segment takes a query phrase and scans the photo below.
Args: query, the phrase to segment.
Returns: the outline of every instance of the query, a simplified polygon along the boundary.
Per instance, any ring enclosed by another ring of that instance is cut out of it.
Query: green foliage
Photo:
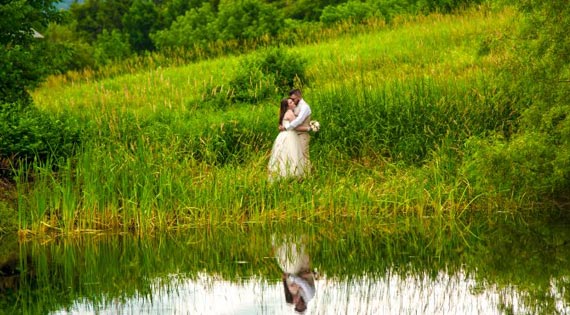
[[[80,4],[76,2],[71,5],[70,10],[76,24],[76,30],[82,38],[86,39],[89,43],[96,41],[98,36],[105,30],[109,31],[116,30],[122,31],[124,29],[123,24],[123,18],[129,11],[134,0],[119,0],[115,1],[97,0],[87,0]]]
[[[237,1],[230,1],[222,2],[217,12],[210,3],[205,2],[199,7],[190,9],[176,19],[168,29],[160,30],[150,35],[157,47],[164,48],[179,47],[207,49],[209,45],[217,41],[256,39],[265,36],[275,36],[282,27],[282,14],[271,6],[258,0]]]
[[[160,14],[160,25],[158,25],[159,29],[163,30],[169,28],[174,21],[183,16],[189,11],[194,9],[198,9],[204,5],[208,5],[212,7],[215,12],[216,8],[212,6],[212,2],[218,2],[216,1],[192,0],[171,0],[169,1],[165,1],[161,7]]]
[[[486,0],[417,0],[416,5],[422,10],[426,12],[436,12],[449,13],[455,10],[466,7],[472,5],[484,2]]]
[[[462,171],[479,193],[489,193],[502,195],[508,197],[513,195],[531,202],[554,200],[568,195],[570,191],[570,176],[568,171],[570,167],[570,146],[567,140],[565,145],[561,146],[548,140],[548,135],[543,133],[526,132],[517,135],[508,141],[502,138],[480,139],[474,138],[468,142],[465,161]],[[570,133],[564,135],[569,138]]]
[[[232,93],[232,101],[240,103],[258,103],[278,93],[274,84],[275,80],[273,73],[265,73],[259,66],[256,59],[249,59],[241,63],[239,68],[236,73],[235,77],[229,82]]]
[[[139,56],[143,53],[157,49],[161,55],[152,59],[184,56],[185,61],[225,54],[246,52],[261,47],[265,47],[283,43],[315,42],[323,39],[323,31],[333,23],[349,19],[353,22],[360,22],[372,17],[381,17],[389,22],[395,15],[404,14],[430,13],[434,11],[447,12],[484,1],[448,0],[435,1],[417,0],[371,0],[367,1],[325,0],[282,1],[252,0],[235,1],[201,0],[184,1],[178,0],[157,1],[135,0],[106,1],[101,0],[88,0],[82,3],[73,3],[70,8],[71,21],[67,22],[74,30],[77,36],[75,41],[78,45],[63,45],[58,48],[72,49],[73,53],[85,57],[85,45],[94,45],[98,38],[105,30],[110,33],[117,30],[127,39],[134,55]],[[78,63],[85,62],[84,68],[94,66],[90,58],[74,58],[67,68],[76,70]],[[96,67],[110,63],[101,59],[106,54],[100,54]],[[58,69],[66,68],[59,65]]]
[[[177,18],[168,29],[160,30],[150,35],[156,46],[160,48],[169,48],[182,46],[186,48],[205,47],[216,39],[216,32],[214,23],[216,19],[216,15],[212,8],[208,3],[204,3],[201,7],[188,10],[184,15]]]
[[[118,30],[114,30],[111,32],[104,30],[98,37],[95,43],[94,57],[98,65],[102,65],[113,62],[116,62],[127,58],[131,54],[131,50],[125,35],[121,34]]]
[[[248,0],[236,1],[228,0],[220,2],[219,10],[216,21],[216,26],[218,34],[217,39],[221,40],[244,39],[250,39],[259,38],[264,35],[273,36],[278,33],[283,24],[283,14],[270,5],[260,0]]]
[[[322,11],[324,7],[330,6],[334,6],[345,2],[348,0],[298,0],[291,3],[287,0],[284,10],[287,14],[287,16],[295,20],[310,21],[318,21]]]
[[[368,18],[375,17],[381,17],[382,15],[372,3],[368,2],[364,2],[352,0],[345,3],[341,4],[337,6],[327,6],[322,12],[320,17],[320,21],[326,24],[330,24],[341,21],[345,20],[349,20],[356,23],[360,22]]]
[[[272,48],[262,51],[259,62],[259,67],[263,73],[268,75],[271,74],[274,76],[274,83],[280,94],[281,93],[288,93],[292,88],[310,85],[306,73],[306,68],[308,65],[308,60],[302,57],[297,55],[293,52],[287,52],[283,49],[279,48]]]
[[[41,52],[34,48],[36,42],[42,39],[34,38],[34,29],[43,30],[50,22],[59,20],[60,16],[53,5],[54,1],[11,1],[5,4],[0,5],[0,61],[0,104],[5,103],[19,102],[30,103],[31,99],[28,94],[27,90],[36,86],[47,74],[48,64],[41,57]]]
[[[235,165],[243,163],[250,158],[251,154],[257,151],[263,147],[262,143],[267,140],[263,138],[263,134],[259,133],[259,128],[254,125],[256,119],[253,117],[233,117],[237,119],[227,120],[220,123],[213,123],[199,135],[200,145],[193,151],[195,159],[214,165],[235,164]]]
[[[0,199],[0,216],[2,220],[0,224],[0,236],[6,233],[15,233],[18,229],[18,225],[16,211],[12,208],[10,204]],[[0,185],[2,184],[0,181]],[[3,247],[5,246],[7,245],[3,245]]]
[[[217,108],[224,108],[230,103],[258,103],[280,94],[284,95],[294,87],[299,87],[304,84],[308,84],[305,71],[307,60],[286,51],[280,48],[271,48],[252,55],[242,60],[227,88],[219,85],[213,86],[208,86],[204,94],[207,102]]]
[[[36,85],[43,72],[42,66],[35,63],[35,57],[31,50],[23,48],[22,46],[16,46],[9,49],[0,49],[0,60],[3,60],[0,64],[0,102],[6,102],[8,103],[21,101],[25,103],[31,103],[31,98],[26,89]]]
[[[515,49],[514,58],[500,69],[504,84],[502,88],[506,96],[514,101],[515,109],[520,116],[513,134],[508,139],[499,135],[488,139],[473,139],[470,143],[463,170],[481,192],[491,190],[507,196],[514,196],[536,202],[556,200],[568,195],[570,191],[570,116],[570,91],[569,87],[570,75],[570,42],[567,33],[570,28],[570,8],[567,1],[544,1],[524,0],[516,3],[523,15],[517,40],[511,44]]]
[[[34,28],[38,31],[43,30],[51,21],[59,21],[60,15],[54,5],[55,1],[47,0],[49,1],[4,1],[0,7],[0,44],[5,48],[10,48],[18,45],[27,47],[35,41],[34,34]]]
[[[145,0],[135,0],[123,19],[124,32],[127,34],[130,45],[135,51],[151,51],[155,48],[151,39],[150,35],[158,21],[158,11],[153,1]]]
[[[531,107],[526,111],[521,119],[526,128],[514,135],[508,140],[499,136],[487,139],[473,139],[468,142],[465,163],[463,171],[481,192],[489,191],[498,192],[507,196],[514,194],[535,201],[555,200],[567,196],[570,191],[570,105],[554,106],[548,111],[543,113],[536,107]]]
[[[459,85],[449,90],[446,82],[438,82],[426,79],[420,79],[390,84],[370,91],[355,86],[341,86],[332,90],[311,92],[311,99],[322,108],[326,108],[326,115],[319,119],[324,128],[319,134],[319,142],[330,143],[337,143],[337,150],[354,158],[359,158],[374,154],[381,154],[393,160],[413,164],[425,163],[430,154],[443,144],[449,142],[452,147],[458,147],[472,135],[482,135],[498,130],[515,118],[508,107],[503,107],[500,98],[492,99],[494,91],[483,88],[486,83]],[[471,104],[465,108],[465,103]]]
[[[524,14],[524,18],[520,36],[521,41],[517,42],[516,50],[521,52],[516,63],[511,66],[518,74],[522,69],[524,77],[517,82],[519,90],[515,93],[523,91],[532,98],[531,102],[545,110],[555,104],[567,104],[570,100],[570,50],[570,40],[568,34],[570,27],[570,8],[567,1],[562,0],[546,1],[527,0],[519,2],[519,6]]]
[[[49,72],[53,74],[63,74],[71,70],[80,70],[84,68],[93,68],[95,65],[93,54],[93,47],[85,42],[76,38],[76,35],[70,26],[66,24],[61,24],[51,23],[44,33],[45,39],[37,44],[45,59],[49,61]]]
[[[80,141],[82,134],[81,128],[78,121],[70,115],[53,116],[46,112],[41,111],[33,106],[24,106],[16,104],[4,104],[0,106],[0,158],[7,158],[15,160],[26,160],[31,161],[35,159],[43,160],[51,156],[61,156],[71,154],[76,146]]]

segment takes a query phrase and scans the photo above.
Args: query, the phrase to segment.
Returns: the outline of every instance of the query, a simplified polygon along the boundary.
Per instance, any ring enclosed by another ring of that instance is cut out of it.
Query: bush
[[[341,21],[346,20],[350,20],[353,22],[357,23],[374,16],[378,17],[382,15],[371,3],[366,2],[354,1],[350,1],[336,6],[327,6],[323,11],[320,17],[320,21],[326,24],[330,24]]]
[[[272,73],[264,73],[257,63],[252,60],[247,60],[241,64],[234,79],[230,83],[232,93],[231,97],[234,102],[243,103],[258,103],[263,100],[267,99],[276,94],[277,90],[274,84],[275,78]]]
[[[305,71],[307,60],[303,59],[298,56],[287,53],[284,49],[272,48],[262,54],[259,66],[263,74],[272,74],[274,77],[274,83],[279,93],[288,93],[293,88],[299,85],[307,85],[308,83]]]
[[[498,192],[506,195],[524,197],[532,201],[542,201],[567,196],[570,190],[570,106],[560,106],[551,109],[549,112],[542,114],[540,127],[519,133],[508,140],[501,137],[496,137],[489,140],[472,139],[468,143],[466,156],[463,171],[480,193],[491,191]],[[536,113],[530,109],[524,115],[536,117]]]
[[[48,157],[68,155],[72,153],[82,136],[80,124],[70,116],[63,114],[58,117],[52,116],[47,113],[41,111],[33,106],[26,106],[16,103],[0,105],[0,158],[5,164],[9,161],[15,162],[25,160],[29,161],[36,160],[46,160]],[[3,178],[9,172],[6,165],[1,165]]]
[[[521,114],[514,125],[516,127],[510,138],[497,136],[488,140],[472,139],[469,143],[462,170],[474,187],[478,187],[478,193],[497,192],[505,197],[513,197],[535,202],[559,201],[570,194],[570,107],[568,103],[570,96],[566,78],[570,67],[570,58],[567,52],[570,46],[567,31],[570,24],[568,1],[542,1],[526,0],[515,2],[523,14],[521,20],[520,31],[513,45],[515,58],[497,71],[504,77],[502,91]],[[492,47],[482,49],[483,54]]]
[[[97,37],[94,47],[96,48],[94,53],[96,62],[99,66],[118,61],[125,59],[131,55],[131,49],[129,44],[127,40],[127,36],[122,34],[118,31],[114,29],[111,33],[105,30]]]
[[[18,46],[9,49],[0,48],[0,74],[0,103],[9,102],[19,102],[29,104],[33,101],[27,90],[28,88],[33,87],[38,83],[43,74],[45,68],[41,65],[35,63],[35,57],[31,50]]]
[[[215,108],[224,108],[231,103],[257,103],[280,94],[287,94],[292,88],[301,86],[307,84],[305,69],[307,61],[303,59],[288,53],[282,48],[270,48],[241,61],[234,77],[229,81],[229,89],[222,86],[208,86],[204,94],[204,102],[211,104]]]

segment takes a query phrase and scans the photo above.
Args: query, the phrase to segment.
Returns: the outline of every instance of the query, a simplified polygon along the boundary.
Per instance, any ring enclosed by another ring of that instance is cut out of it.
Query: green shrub
[[[363,2],[353,0],[336,6],[327,6],[323,11],[320,17],[320,21],[326,24],[330,24],[341,21],[346,20],[350,20],[353,22],[357,23],[374,16],[381,17],[382,15],[372,4],[368,2]]]
[[[253,60],[246,60],[239,68],[235,77],[231,80],[230,85],[232,92],[231,98],[232,98],[234,102],[243,103],[258,103],[276,94],[277,90],[274,84],[275,78],[272,73],[264,73],[257,63]]]
[[[307,61],[285,51],[284,48],[271,48],[242,60],[234,76],[230,81],[228,87],[220,86],[222,85],[207,86],[203,94],[204,102],[211,105],[214,108],[223,109],[232,103],[250,103],[255,104],[274,97],[278,95],[284,95],[294,87],[298,87],[307,84],[307,78],[305,72]]]
[[[506,95],[503,101],[512,103],[509,107],[520,113],[520,117],[514,122],[512,132],[505,137],[501,135],[485,140],[478,138],[471,139],[468,143],[462,171],[479,193],[496,192],[508,198],[514,197],[532,202],[542,202],[562,199],[570,194],[570,108],[568,101],[570,94],[566,78],[570,63],[567,51],[570,46],[567,34],[570,10],[566,1],[540,1],[527,0],[515,2],[523,14],[518,35],[512,46],[514,58],[497,70],[503,75],[501,92]],[[480,48],[479,54],[484,54],[494,49],[497,43],[490,41]]]
[[[31,49],[26,49],[20,46],[17,46],[10,49],[4,49],[4,47],[0,47],[0,73],[0,103],[5,103],[19,102],[28,104],[32,102],[31,96],[29,94],[27,89],[35,86],[39,82],[39,78],[43,76],[43,66],[35,63],[35,57]]]
[[[127,36],[122,34],[118,31],[114,29],[111,33],[105,30],[97,37],[95,44],[95,49],[94,56],[95,54],[95,59],[98,65],[104,65],[113,62],[119,61],[125,59],[131,55],[131,49],[127,39]]]
[[[499,136],[485,140],[474,138],[467,143],[467,152],[464,165],[462,170],[474,185],[482,192],[492,191],[527,198],[532,201],[543,201],[549,199],[556,199],[562,196],[567,196],[570,191],[570,106],[560,106],[540,115],[540,126],[514,135],[510,140]],[[531,108],[525,114],[523,121],[529,116],[537,117]]]
[[[287,52],[281,48],[270,48],[263,52],[259,61],[259,67],[262,73],[269,75],[273,75],[275,86],[279,93],[286,94],[294,87],[308,84],[307,76],[305,71],[308,61],[300,57]]]
[[[40,110],[33,106],[24,106],[17,103],[0,105],[0,158],[16,161],[21,160],[33,160],[37,159],[44,160],[51,156],[59,156],[71,154],[82,137],[82,129],[78,121],[69,115],[63,114],[58,116],[54,116]]]

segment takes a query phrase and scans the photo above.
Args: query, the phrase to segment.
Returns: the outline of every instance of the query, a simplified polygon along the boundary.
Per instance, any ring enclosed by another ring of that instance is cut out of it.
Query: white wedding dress
[[[270,181],[276,180],[280,178],[293,177],[301,177],[305,174],[306,166],[306,162],[304,157],[300,139],[296,131],[293,130],[289,131],[281,131],[274,142],[269,162],[269,177]],[[283,124],[286,129],[291,122],[287,120],[283,120]]]

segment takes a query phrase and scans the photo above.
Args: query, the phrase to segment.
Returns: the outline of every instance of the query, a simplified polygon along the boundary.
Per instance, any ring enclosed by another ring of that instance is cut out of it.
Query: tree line
[[[202,56],[210,56],[219,52],[224,43],[232,42],[231,48],[222,49],[223,53],[235,53],[247,41],[264,40],[274,45],[271,39],[283,38],[284,34],[299,33],[299,30],[350,20],[356,23],[372,17],[388,20],[395,15],[406,13],[416,14],[437,11],[448,12],[456,8],[484,0],[370,0],[365,1],[349,0],[237,0],[88,0],[81,2],[74,1],[67,10],[57,10],[55,6],[59,1],[24,1],[12,0],[0,8],[2,31],[1,44],[8,49],[4,52],[13,63],[2,67],[4,72],[12,76],[22,70],[27,74],[4,81],[23,83],[30,88],[33,82],[47,75],[88,68],[93,69],[134,57],[156,52],[167,55],[174,50],[200,50]],[[32,29],[43,35],[42,39],[34,39]],[[287,37],[293,42],[296,37]]]

